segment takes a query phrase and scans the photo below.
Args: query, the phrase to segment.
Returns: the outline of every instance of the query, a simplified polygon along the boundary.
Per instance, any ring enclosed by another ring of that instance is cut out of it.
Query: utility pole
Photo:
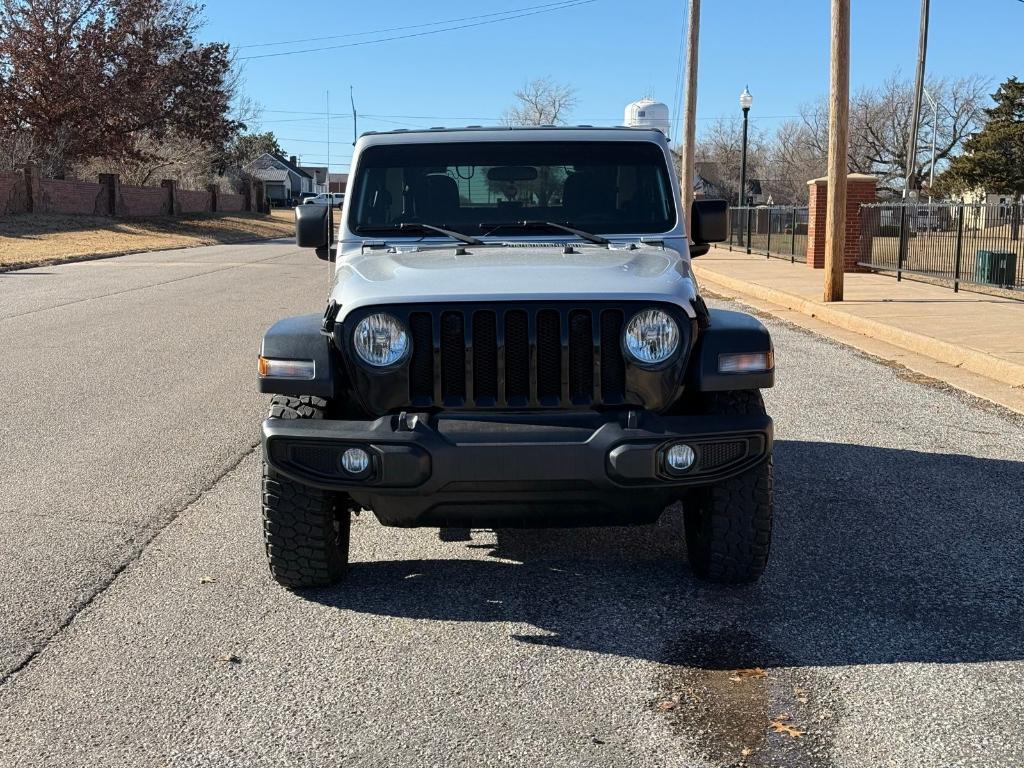
[[[689,0],[687,27],[687,45],[686,74],[684,88],[684,122],[681,164],[681,179],[683,210],[687,225],[687,234],[689,234],[691,210],[694,196],[695,160],[695,130],[697,91],[699,31],[700,19],[700,0]]]
[[[929,0],[921,0],[918,54],[916,72],[915,87],[907,152],[904,197],[908,196],[913,190],[917,150],[917,144],[924,80],[929,18]]]
[[[847,166],[848,144],[850,0],[831,0],[831,47],[828,146],[825,257],[823,301],[843,301],[844,258],[846,235]]]

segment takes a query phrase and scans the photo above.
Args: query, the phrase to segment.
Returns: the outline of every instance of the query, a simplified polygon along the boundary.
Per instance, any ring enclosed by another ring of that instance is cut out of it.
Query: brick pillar
[[[210,212],[218,212],[218,186],[214,184],[206,186],[210,196]]]
[[[847,178],[847,192],[846,225],[844,249],[844,272],[863,271],[861,267],[857,266],[860,250],[860,205],[864,203],[872,203],[876,201],[876,180],[874,176],[863,174],[850,174]],[[827,184],[827,178],[820,178],[809,181],[808,225],[806,261],[808,267],[822,269],[825,265],[825,243]]]
[[[42,200],[42,192],[40,171],[38,165],[34,163],[27,163],[24,168],[24,179],[26,190],[26,212],[42,212],[43,207]]]
[[[99,174],[99,183],[102,189],[97,201],[96,211],[97,215],[118,216],[124,214],[121,203],[119,175],[115,174]]]
[[[161,181],[161,185],[166,191],[166,197],[164,205],[166,215],[176,216],[180,214],[180,205],[177,199],[176,190],[176,181],[171,179],[165,179]]]

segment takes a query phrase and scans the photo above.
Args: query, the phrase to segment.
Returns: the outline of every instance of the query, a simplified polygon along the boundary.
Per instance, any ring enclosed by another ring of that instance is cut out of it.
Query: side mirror
[[[710,243],[725,241],[728,237],[728,204],[726,200],[712,199],[693,200],[690,216],[690,238],[694,244],[690,250],[691,257],[702,255],[708,252]]]
[[[294,208],[295,220],[296,246],[319,248],[328,246],[330,232],[328,217],[329,206],[319,205],[299,205]]]

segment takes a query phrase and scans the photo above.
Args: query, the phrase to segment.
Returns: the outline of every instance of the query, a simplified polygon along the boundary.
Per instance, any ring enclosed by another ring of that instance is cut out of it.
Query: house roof
[[[278,155],[274,155],[272,156],[286,167],[303,177],[312,179],[313,177],[305,170],[297,165],[292,163],[290,160]]]
[[[302,177],[312,179],[311,175],[280,155],[264,152],[247,166],[247,169],[253,172],[259,169],[272,169],[290,172]]]
[[[273,168],[251,168],[250,173],[254,176],[264,181],[285,182],[289,180],[289,171],[285,169]]]

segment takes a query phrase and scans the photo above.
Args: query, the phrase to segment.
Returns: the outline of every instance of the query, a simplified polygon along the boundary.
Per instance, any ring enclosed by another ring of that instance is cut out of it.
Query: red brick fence
[[[221,212],[263,211],[264,192],[262,181],[255,179],[246,180],[241,194],[223,193],[214,184],[201,191],[179,189],[174,180],[163,180],[158,187],[139,187],[122,185],[117,174],[100,174],[97,182],[61,180],[41,178],[37,166],[31,164],[15,171],[0,172],[0,215],[16,213],[40,213],[126,217],[178,216],[191,214]]]

